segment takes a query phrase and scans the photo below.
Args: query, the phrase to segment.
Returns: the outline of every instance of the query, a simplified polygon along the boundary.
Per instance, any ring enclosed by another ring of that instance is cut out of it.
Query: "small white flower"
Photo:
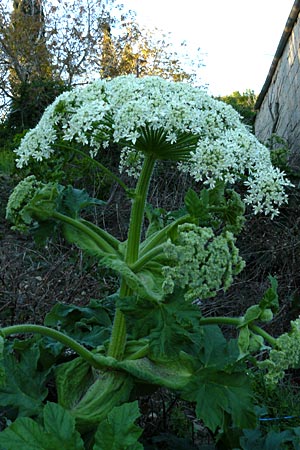
[[[177,161],[179,169],[190,174],[197,181],[203,181],[212,188],[218,180],[233,183],[248,176],[246,202],[252,205],[255,212],[263,211],[272,215],[277,214],[278,209],[287,199],[284,189],[292,184],[285,179],[284,174],[272,167],[269,150],[261,144],[257,140],[241,122],[239,114],[230,106],[212,98],[200,89],[185,83],[167,81],[159,77],[137,78],[131,75],[118,77],[109,81],[101,80],[62,94],[47,108],[38,125],[26,134],[17,150],[17,167],[23,167],[33,159],[38,161],[49,158],[53,155],[56,142],[60,140],[89,147],[90,156],[95,157],[112,143],[120,145],[120,169],[133,176],[138,176],[144,153],[151,151],[160,159],[172,159]],[[156,138],[147,145],[144,145],[149,133]],[[183,146],[179,153],[178,142]],[[160,155],[160,148],[160,144],[163,149]],[[193,145],[188,141],[189,136]]]

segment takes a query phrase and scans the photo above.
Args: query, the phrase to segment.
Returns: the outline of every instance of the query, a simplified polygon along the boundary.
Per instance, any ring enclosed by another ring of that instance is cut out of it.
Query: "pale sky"
[[[247,89],[252,89],[258,95],[264,82],[293,4],[294,0],[181,0],[122,0],[126,9],[131,9],[137,13],[137,21],[142,25],[152,28],[157,27],[166,32],[171,32],[175,42],[186,40],[188,45],[186,49],[200,47],[205,67],[200,68],[200,77],[204,84],[208,84],[208,91],[213,95],[226,95],[238,90],[242,93]]]

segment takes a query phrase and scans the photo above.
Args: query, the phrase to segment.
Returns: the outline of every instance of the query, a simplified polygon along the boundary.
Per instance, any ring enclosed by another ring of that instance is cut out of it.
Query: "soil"
[[[99,273],[99,269],[94,261],[83,259],[81,251],[68,245],[61,239],[48,242],[44,248],[38,248],[31,236],[27,236],[11,230],[11,226],[5,219],[5,207],[10,193],[13,188],[14,180],[7,177],[2,176],[0,180],[0,195],[1,199],[0,222],[0,318],[1,325],[11,325],[17,323],[42,323],[45,315],[55,303],[60,302],[70,303],[83,305],[89,303],[90,299],[105,296],[111,289],[116,280],[106,272]]]
[[[23,235],[12,230],[10,225],[5,218],[5,209],[8,197],[16,182],[13,177],[0,174],[0,320],[2,325],[27,322],[41,323],[45,315],[55,303],[60,302],[85,305],[93,298],[101,298],[115,291],[117,280],[113,274],[98,267],[94,260],[84,257],[81,251],[70,245],[60,238],[48,242],[43,248],[39,248],[30,235]],[[267,328],[277,335],[288,329],[290,320],[298,317],[300,310],[300,231],[299,204],[300,194],[297,189],[291,196],[289,205],[282,209],[280,216],[272,221],[269,217],[249,215],[244,229],[238,240],[237,244],[247,266],[226,293],[221,292],[216,298],[207,301],[203,306],[203,315],[242,315],[249,306],[259,302],[269,285],[268,275],[276,276],[278,280],[280,305],[280,313]],[[112,188],[113,203],[108,205],[104,215],[95,219],[120,239],[124,239],[129,218],[129,205]],[[164,197],[168,203],[167,208],[172,209],[178,201],[179,188],[172,197],[166,190]]]
[[[19,323],[42,323],[45,316],[56,302],[60,302],[85,305],[93,298],[101,298],[115,291],[118,280],[108,271],[100,270],[93,258],[83,257],[82,252],[66,243],[61,237],[50,241],[42,248],[38,247],[30,235],[25,236],[12,230],[9,223],[5,219],[5,209],[8,197],[16,182],[13,178],[0,174],[0,325],[4,326]],[[247,222],[237,244],[247,264],[246,268],[234,282],[228,292],[219,294],[216,298],[209,300],[202,306],[204,315],[242,315],[249,306],[259,302],[269,285],[268,278],[270,274],[277,277],[279,286],[280,311],[273,321],[265,328],[275,336],[288,330],[290,320],[300,316],[300,252],[299,199],[300,195],[297,190],[292,196],[289,205],[283,209],[278,219],[272,221],[269,217],[249,215]],[[170,405],[170,394],[160,390],[155,396],[147,396],[144,401],[146,411],[143,415],[144,424],[148,433],[166,431],[170,431],[170,424],[166,422],[165,405]],[[97,217],[107,229],[116,233],[120,238],[124,238],[128,221],[128,205],[112,190],[116,206],[108,207],[105,223],[103,217]],[[197,435],[197,444],[201,442],[200,448],[213,448],[213,439],[205,428],[196,420],[194,412],[184,410],[184,414],[188,419],[188,423],[200,431]],[[167,202],[173,206],[179,199],[166,194]],[[233,330],[227,330],[228,335],[235,335]],[[174,403],[176,412],[179,406]],[[179,195],[180,189],[175,194]]]

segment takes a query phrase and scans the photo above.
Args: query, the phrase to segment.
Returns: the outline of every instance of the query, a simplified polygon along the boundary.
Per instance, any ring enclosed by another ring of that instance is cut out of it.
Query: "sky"
[[[248,88],[259,94],[266,78],[273,58],[290,12],[295,0],[165,0],[123,0],[124,8],[135,10],[138,23],[149,28],[157,27],[165,32],[171,32],[176,46],[181,41],[187,41],[186,50],[192,52],[200,46],[202,61],[205,66],[199,69],[199,73],[202,83],[208,85],[208,92],[213,95],[228,95],[235,91],[245,92]]]

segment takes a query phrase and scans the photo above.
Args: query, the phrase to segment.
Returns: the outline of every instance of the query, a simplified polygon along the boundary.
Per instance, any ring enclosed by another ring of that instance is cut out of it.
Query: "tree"
[[[41,0],[13,0],[13,10],[11,14],[10,22],[4,34],[5,39],[1,40],[3,45],[11,56],[12,67],[10,68],[12,88],[16,84],[33,81],[32,80],[38,78],[51,78],[51,66],[50,55],[46,45],[45,32],[45,21],[43,7]]]
[[[51,64],[51,56],[47,47],[45,32],[45,17],[41,0],[14,0],[12,12],[3,9],[5,5],[1,5],[0,26],[1,70],[0,87],[2,95],[2,107],[9,101],[10,105],[8,116],[8,124],[18,131],[34,125],[37,121],[47,105],[52,101],[59,92],[49,95],[49,87],[53,80],[53,76]],[[49,101],[44,100],[49,97]]]
[[[229,104],[241,114],[244,123],[252,127],[253,127],[256,112],[254,107],[256,102],[256,96],[253,90],[247,89],[242,95],[239,91],[235,91],[231,94],[227,96],[218,97],[218,99],[228,104]]]
[[[171,41],[171,34],[166,34],[157,29],[151,30],[142,27],[136,22],[135,17],[124,17],[120,24],[115,29],[107,23],[103,23],[103,34],[101,42],[101,56],[98,62],[101,78],[112,78],[119,75],[135,74],[138,78],[147,75],[156,75],[176,81],[181,81],[185,80],[194,81],[196,77],[191,59],[184,69],[183,60],[187,55],[179,55],[179,52],[175,50]],[[201,60],[198,53],[196,61],[198,69],[201,64]],[[182,42],[181,49],[186,45]]]
[[[2,111],[7,111],[11,126],[17,131],[30,128],[35,125],[46,107],[61,91],[77,84],[83,84],[96,78],[112,78],[118,75],[133,73],[138,76],[151,75],[158,75],[178,81],[193,79],[193,71],[190,65],[184,68],[179,53],[173,49],[168,36],[160,34],[156,31],[145,30],[136,23],[134,13],[126,11],[113,0],[62,0],[58,2],[51,0],[3,0],[0,5],[0,91]]]

